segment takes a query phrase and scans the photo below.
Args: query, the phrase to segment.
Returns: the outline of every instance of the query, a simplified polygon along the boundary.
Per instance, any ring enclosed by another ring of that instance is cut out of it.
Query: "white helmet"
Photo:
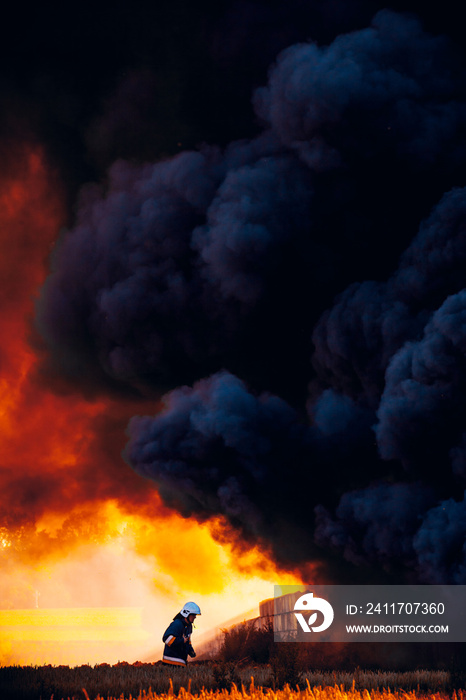
[[[199,607],[196,603],[192,602],[187,602],[183,607],[180,612],[181,615],[186,618],[191,614],[200,615],[201,611]]]

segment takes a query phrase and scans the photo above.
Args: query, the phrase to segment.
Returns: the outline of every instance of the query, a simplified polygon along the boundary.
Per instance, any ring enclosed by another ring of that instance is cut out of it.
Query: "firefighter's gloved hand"
[[[188,651],[188,655],[192,658],[196,657],[196,654],[194,650],[191,645]]]

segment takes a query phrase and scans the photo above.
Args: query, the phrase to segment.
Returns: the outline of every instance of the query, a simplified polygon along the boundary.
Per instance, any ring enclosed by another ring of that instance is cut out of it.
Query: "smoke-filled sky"
[[[185,542],[204,542],[205,559],[195,591],[218,594],[226,584],[209,572],[221,546],[229,549],[231,577],[262,572],[263,579],[285,571],[305,581],[466,583],[466,127],[466,65],[458,6],[448,1],[434,11],[417,2],[294,0],[286,3],[244,0],[192,4],[179,0],[145,5],[78,6],[72,18],[68,8],[38,8],[26,20],[3,23],[0,136],[1,170],[1,378],[3,450],[0,473],[3,555],[2,594],[11,606],[22,606],[37,584],[25,574],[12,587],[11,576],[26,564],[35,572],[83,544],[102,545],[132,523],[132,552],[144,561],[156,556],[160,587],[177,588],[165,574],[190,567]]]

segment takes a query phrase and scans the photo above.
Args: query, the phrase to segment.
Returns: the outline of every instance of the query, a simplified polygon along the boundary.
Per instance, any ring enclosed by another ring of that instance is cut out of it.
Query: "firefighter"
[[[191,644],[192,625],[197,615],[201,614],[199,606],[193,602],[187,602],[173,620],[165,632],[162,639],[165,644],[163,656],[163,662],[167,664],[182,666],[187,666],[187,656],[194,658],[196,654]]]

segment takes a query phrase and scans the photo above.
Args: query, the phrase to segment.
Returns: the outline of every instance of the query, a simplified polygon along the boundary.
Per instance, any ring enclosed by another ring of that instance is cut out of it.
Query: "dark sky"
[[[465,59],[458,6],[448,2],[429,10],[424,3],[332,2],[189,2],[180,0],[133,6],[121,4],[34,9],[24,18],[19,7],[2,27],[1,132],[3,151],[25,138],[42,144],[65,185],[69,226],[55,250],[37,308],[35,346],[41,354],[40,381],[78,395],[165,399],[163,412],[130,421],[125,456],[129,466],[155,483],[166,504],[195,519],[224,515],[244,542],[260,543],[285,567],[322,561],[322,576],[341,581],[375,580],[465,583],[466,377],[466,102]]]
[[[225,145],[235,139],[250,137],[260,128],[250,103],[253,89],[265,83],[269,67],[281,50],[299,41],[331,42],[338,34],[367,26],[376,12],[384,7],[418,13],[426,30],[449,34],[461,48],[463,39],[458,4],[449,0],[442,4],[442,11],[417,0],[387,4],[376,1],[311,0],[269,1],[247,0],[190,3],[186,0],[163,1],[150,3],[81,3],[74,10],[58,3],[29,8],[26,14],[20,5],[10,4],[3,17],[0,41],[1,64],[2,130],[8,140],[15,131],[22,136],[27,128],[46,143],[66,174],[71,189],[101,176],[117,157],[143,161],[178,152],[180,148],[192,148],[203,142]]]

